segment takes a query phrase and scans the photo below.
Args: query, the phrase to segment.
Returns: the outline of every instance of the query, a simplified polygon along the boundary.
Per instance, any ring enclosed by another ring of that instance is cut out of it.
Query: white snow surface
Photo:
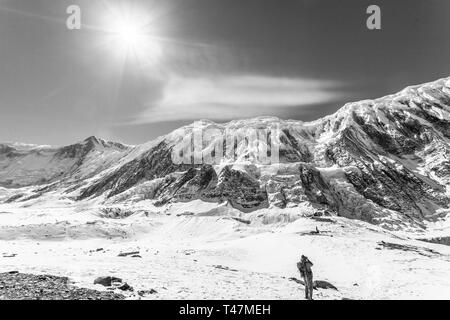
[[[92,284],[96,277],[110,275],[119,277],[138,290],[155,289],[158,293],[143,299],[304,299],[303,287],[288,278],[300,278],[295,265],[302,253],[315,263],[313,268],[315,279],[328,281],[337,287],[339,291],[321,289],[314,292],[315,299],[450,299],[450,247],[415,240],[428,234],[394,233],[363,222],[336,217],[326,217],[333,222],[322,222],[303,217],[298,209],[265,209],[248,214],[243,214],[230,207],[197,201],[181,203],[157,209],[145,201],[132,207],[122,206],[122,210],[135,212],[130,217],[119,219],[104,218],[99,214],[104,207],[91,203],[80,204],[52,201],[37,207],[21,207],[16,204],[0,205],[0,273],[15,270],[29,273],[68,276],[80,286],[104,290],[101,286]],[[379,245],[380,241],[416,247],[417,251],[390,250]],[[433,227],[448,235],[450,225],[449,220],[442,220]],[[119,252],[139,251],[141,258],[118,257]],[[285,221],[270,218],[291,214],[291,218]],[[127,299],[138,299],[137,294],[127,294]],[[233,219],[238,217],[252,222],[248,224]],[[321,231],[319,235],[309,234],[317,228]],[[5,257],[12,254],[16,257]]]

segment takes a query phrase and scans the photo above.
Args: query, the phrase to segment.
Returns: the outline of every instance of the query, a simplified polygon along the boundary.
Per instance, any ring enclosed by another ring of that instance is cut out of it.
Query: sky
[[[407,86],[435,80],[450,75],[450,1],[446,0],[325,0],[148,0],[144,1],[70,0],[0,0],[0,142],[20,142],[42,144],[67,145],[93,135],[106,139],[131,144],[143,143],[199,119],[209,119],[219,122],[259,116],[275,116],[285,119],[310,121],[335,112],[347,102],[378,97],[398,91]],[[373,3],[381,7],[381,30],[368,30],[366,8]],[[69,30],[66,24],[69,15],[66,11],[71,4],[81,8],[81,30]]]

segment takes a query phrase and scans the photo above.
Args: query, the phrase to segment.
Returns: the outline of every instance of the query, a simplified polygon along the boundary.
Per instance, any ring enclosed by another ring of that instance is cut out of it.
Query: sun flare
[[[134,11],[129,8],[126,10],[115,10],[107,16],[105,27],[108,36],[107,42],[109,50],[121,59],[134,60],[140,64],[152,64],[157,61],[161,54],[161,47],[159,42],[155,35],[155,31],[150,19],[139,11]]]
[[[137,45],[139,45],[139,40],[143,37],[143,33],[139,26],[131,22],[125,21],[126,22],[119,23],[114,27],[113,32],[116,33],[119,43],[128,49],[132,48],[136,48]]]

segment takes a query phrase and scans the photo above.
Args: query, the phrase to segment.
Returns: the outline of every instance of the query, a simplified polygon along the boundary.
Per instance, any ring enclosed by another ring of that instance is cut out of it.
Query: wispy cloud
[[[297,78],[284,78],[247,75],[239,76],[219,76],[208,78],[194,78],[174,76],[169,79],[163,88],[162,98],[139,115],[136,120],[137,123],[152,123],[166,121],[204,119],[224,120],[236,118],[276,114],[277,108],[298,107],[335,101],[343,94],[338,89],[342,86],[339,82]]]

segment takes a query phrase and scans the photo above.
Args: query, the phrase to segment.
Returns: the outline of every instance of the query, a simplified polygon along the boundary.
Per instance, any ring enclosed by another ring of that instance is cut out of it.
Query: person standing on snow
[[[305,283],[305,298],[308,300],[312,300],[313,290],[313,273],[311,268],[313,264],[306,256],[302,255],[301,257],[301,261],[297,263],[297,267]]]

